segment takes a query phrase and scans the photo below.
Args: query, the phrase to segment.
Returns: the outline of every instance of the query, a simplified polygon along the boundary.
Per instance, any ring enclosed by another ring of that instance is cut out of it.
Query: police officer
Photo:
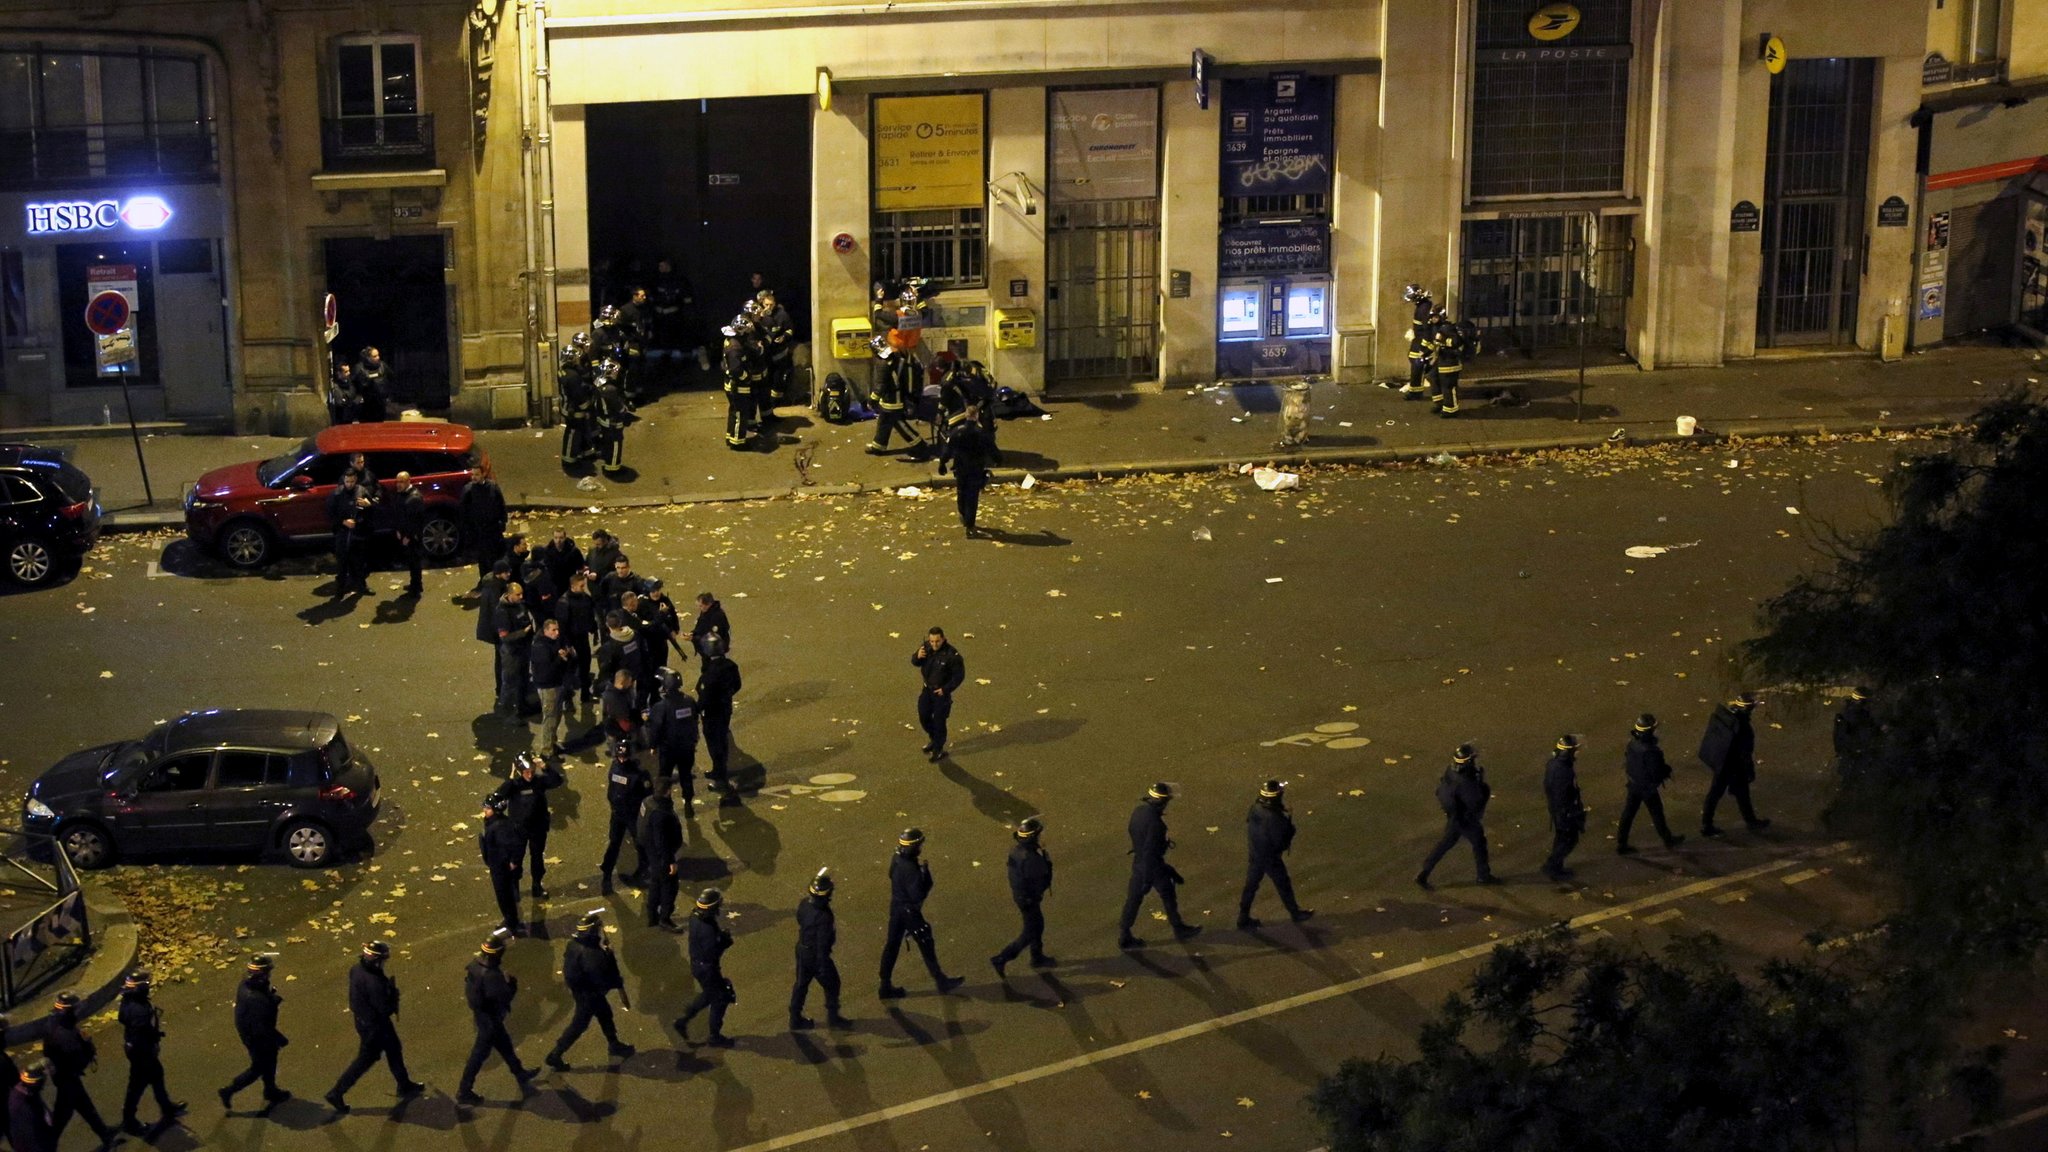
[[[1698,751],[1699,758],[1713,774],[1702,812],[1702,834],[1711,837],[1722,834],[1714,823],[1715,811],[1724,793],[1734,797],[1746,825],[1752,832],[1768,828],[1772,821],[1757,817],[1751,802],[1750,785],[1755,780],[1754,735],[1750,714],[1758,702],[1754,692],[1744,691],[1717,707],[1710,717]]]
[[[830,905],[835,886],[827,868],[820,868],[795,912],[798,934],[795,952],[796,975],[789,1006],[789,1028],[794,1031],[815,1027],[815,1021],[802,1014],[811,984],[815,981],[823,991],[829,1027],[850,1028],[853,1023],[840,1013],[840,976],[832,955],[836,940],[836,917]]]
[[[657,671],[661,694],[648,709],[647,744],[657,757],[657,771],[662,787],[674,782],[680,785],[686,815],[694,815],[694,762],[699,736],[697,701],[684,691],[678,674],[665,667]]]
[[[516,720],[523,716],[530,687],[530,648],[534,632],[533,616],[525,604],[523,585],[514,581],[507,584],[495,610],[495,624],[499,648],[500,681],[496,712]]]
[[[1659,722],[1653,714],[1646,712],[1639,715],[1633,726],[1631,738],[1625,754],[1626,794],[1617,832],[1617,854],[1630,855],[1638,851],[1627,842],[1639,807],[1647,809],[1658,834],[1667,848],[1674,847],[1685,840],[1682,835],[1674,835],[1667,824],[1659,790],[1672,774],[1655,733]]]
[[[500,486],[479,466],[471,468],[468,481],[458,501],[458,509],[466,545],[476,554],[479,576],[488,575],[505,551],[504,535],[508,522],[506,503]]]
[[[370,514],[372,500],[360,484],[360,476],[356,469],[350,468],[344,472],[341,482],[329,495],[327,506],[332,532],[337,574],[333,599],[338,602],[353,594],[369,595],[364,558],[371,533]]]
[[[560,637],[572,650],[564,683],[564,708],[566,712],[579,696],[587,703],[599,699],[602,684],[592,678],[592,656],[597,637],[598,620],[596,602],[590,592],[588,573],[583,570],[579,568],[569,576],[565,590],[556,600],[555,615],[561,626]]]
[[[964,683],[965,673],[964,658],[948,641],[942,629],[934,625],[929,631],[926,639],[913,654],[912,664],[920,670],[921,684],[917,705],[919,722],[928,738],[921,750],[935,763],[946,757],[947,723],[957,690]]]
[[[737,803],[740,798],[727,773],[734,699],[742,687],[741,671],[727,655],[725,641],[713,632],[698,640],[702,656],[696,690],[704,745],[710,764],[708,779],[721,794],[721,803]]]
[[[507,798],[494,792],[485,799],[481,815],[483,826],[479,839],[481,852],[501,919],[501,927],[515,935],[523,935],[526,930],[521,920],[519,884],[526,845],[523,829],[509,817]]]
[[[1407,383],[1399,387],[1404,399],[1418,399],[1430,390],[1424,382],[1431,364],[1430,354],[1431,316],[1435,308],[1430,292],[1419,284],[1410,283],[1404,289],[1403,300],[1413,306],[1411,322],[1407,330],[1409,375]]]
[[[750,342],[753,320],[744,313],[736,316],[722,330],[721,360],[722,386],[728,403],[725,443],[732,450],[745,450],[751,446],[754,402]]]
[[[1872,711],[1868,689],[1859,686],[1851,688],[1849,694],[1833,719],[1833,744],[1838,774],[1845,780],[1863,771],[1879,732],[1878,725]]]
[[[1575,759],[1580,743],[1576,735],[1564,734],[1555,741],[1553,754],[1545,765],[1544,791],[1553,833],[1553,841],[1550,853],[1542,867],[1543,874],[1554,881],[1563,881],[1574,874],[1563,862],[1579,841],[1585,826],[1586,812],[1576,774]]]
[[[1451,320],[1440,306],[1432,312],[1429,342],[1430,364],[1428,372],[1432,410],[1445,419],[1454,417],[1460,412],[1458,388],[1464,361],[1470,350],[1469,341],[1462,327]]]
[[[223,1108],[231,1110],[233,1097],[242,1089],[261,1080],[266,1109],[291,1097],[291,1093],[278,1087],[276,1076],[280,1050],[289,1043],[277,1026],[282,996],[272,987],[271,979],[275,958],[272,954],[257,954],[248,961],[234,1004],[234,1021],[237,1034],[249,1057],[249,1066],[218,1091]]]
[[[84,1073],[96,1062],[96,1046],[83,1033],[78,1014],[81,999],[75,991],[65,990],[56,995],[46,1025],[41,1054],[49,1064],[55,1095],[52,1111],[54,1134],[59,1137],[74,1113],[82,1117],[104,1146],[118,1138],[118,1131],[102,1120],[83,1082]]]
[[[58,1140],[51,1113],[41,1094],[42,1087],[50,1074],[49,1061],[37,1059],[18,1071],[9,1096],[8,1113],[8,1130],[11,1147],[17,1152],[57,1152]]]
[[[1431,871],[1461,838],[1471,843],[1479,884],[1496,884],[1502,882],[1490,871],[1483,817],[1492,793],[1471,743],[1459,745],[1437,786],[1436,798],[1446,817],[1445,831],[1416,876],[1415,883],[1426,890],[1431,889],[1430,878]]]
[[[362,422],[383,422],[386,418],[386,401],[388,394],[388,367],[377,346],[367,346],[362,349],[354,370],[354,378],[360,399],[358,419]]]
[[[1314,916],[1314,910],[1301,907],[1297,902],[1284,857],[1291,848],[1296,828],[1284,799],[1285,782],[1270,778],[1263,782],[1246,818],[1248,857],[1246,876],[1241,895],[1237,928],[1244,929],[1260,927],[1260,921],[1250,915],[1259,887],[1269,876],[1293,922],[1302,922]]]
[[[610,946],[602,922],[602,909],[593,909],[582,915],[566,948],[563,963],[563,978],[575,1005],[571,1020],[543,1061],[547,1066],[560,1070],[569,1069],[563,1055],[595,1020],[607,1042],[609,1055],[616,1061],[631,1057],[637,1049],[619,1039],[608,995],[613,989],[620,992],[623,1007],[631,1007],[617,959]]]
[[[170,1098],[160,1053],[163,1036],[161,1012],[151,1000],[152,976],[148,969],[135,969],[124,980],[116,1018],[123,1031],[123,1049],[127,1059],[129,1072],[124,1098],[122,1128],[130,1133],[140,1135],[148,1132],[136,1115],[144,1092],[152,1092],[161,1114],[160,1123],[167,1123],[186,1113],[186,1103]]]
[[[405,1064],[402,1045],[395,1023],[400,1009],[400,992],[395,980],[384,971],[390,948],[384,941],[374,940],[363,945],[357,965],[350,970],[348,992],[350,1013],[358,1036],[358,1051],[324,1098],[338,1115],[350,1111],[344,1096],[380,1058],[385,1060],[393,1076],[396,1094],[403,1101],[424,1092],[426,1085],[411,1079]]]
[[[729,652],[732,646],[732,637],[729,619],[719,600],[709,591],[699,592],[695,599],[696,615],[690,633],[692,649],[702,655],[706,639],[716,635],[724,650]]]
[[[1133,860],[1126,898],[1119,921],[1119,948],[1132,949],[1144,946],[1144,941],[1131,933],[1141,904],[1147,892],[1157,892],[1175,937],[1184,940],[1200,933],[1201,927],[1183,922],[1179,913],[1176,887],[1185,880],[1166,860],[1166,852],[1173,846],[1162,814],[1175,795],[1173,787],[1164,781],[1152,785],[1130,816],[1127,826]]]
[[[902,999],[908,991],[892,982],[893,970],[906,933],[916,943],[926,967],[941,993],[947,993],[964,982],[964,978],[945,974],[937,957],[934,933],[921,908],[934,885],[929,864],[920,859],[925,837],[920,829],[908,828],[899,837],[897,850],[891,861],[889,873],[891,893],[886,937],[880,963],[879,999]]]
[[[975,539],[981,534],[977,526],[980,496],[990,481],[990,464],[1000,463],[1000,454],[980,423],[980,408],[970,404],[963,413],[961,423],[946,439],[938,471],[943,475],[949,466],[956,477],[956,508],[966,536]]]
[[[545,870],[545,851],[551,824],[552,814],[547,793],[566,782],[559,767],[531,754],[520,753],[515,757],[512,775],[497,791],[505,799],[508,818],[524,834],[528,858],[527,870],[531,896],[542,900],[548,894],[543,884]]]
[[[646,774],[627,743],[612,742],[611,761],[607,779],[607,798],[609,817],[606,848],[600,864],[601,890],[606,896],[614,893],[613,876],[622,844],[628,835],[634,836],[639,865],[626,878],[628,883],[637,886],[644,882],[645,854],[638,841],[637,824],[643,802],[651,796],[652,790]]]
[[[396,485],[386,497],[389,522],[402,558],[407,566],[409,581],[405,591],[408,595],[417,596],[423,593],[422,567],[423,559],[422,536],[426,520],[426,511],[423,496],[407,471],[396,473]]]
[[[870,455],[892,454],[888,446],[893,434],[900,432],[906,443],[904,452],[919,450],[926,446],[923,438],[911,425],[908,407],[916,401],[920,367],[911,352],[896,350],[879,337],[872,343],[880,362],[869,401],[880,411],[874,440],[865,450]]]
[[[731,982],[722,974],[721,957],[734,941],[731,935],[719,922],[724,894],[716,887],[704,889],[696,901],[688,930],[688,952],[692,977],[699,986],[699,993],[673,1022],[676,1032],[687,1042],[687,1026],[701,1012],[708,1008],[710,1013],[710,1034],[705,1043],[718,1047],[732,1047],[733,1041],[722,1032],[726,1009],[737,1000]]]
[[[646,881],[646,925],[678,930],[672,916],[679,889],[678,855],[684,844],[683,828],[675,814],[673,800],[665,789],[655,793],[644,807],[639,825],[637,839]]]
[[[1053,966],[1058,962],[1043,950],[1045,923],[1041,904],[1053,881],[1053,862],[1041,843],[1043,824],[1039,817],[1033,816],[1021,820],[1013,831],[1013,845],[1007,861],[1008,879],[1012,897],[1021,917],[1020,934],[989,959],[999,978],[1004,977],[1007,963],[1029,950],[1031,966],[1040,968]]]
[[[326,402],[330,415],[330,427],[355,422],[360,408],[360,398],[353,376],[353,365],[346,360],[333,366],[326,394]]]
[[[495,930],[481,946],[478,957],[470,962],[465,971],[465,998],[473,1018],[474,1040],[460,1078],[455,1100],[460,1105],[480,1104],[482,1098],[474,1091],[474,1082],[488,1055],[495,1051],[513,1074],[523,1096],[531,1092],[529,1083],[541,1070],[523,1066],[504,1024],[518,990],[518,978],[502,970],[502,954],[514,935],[502,928]]]

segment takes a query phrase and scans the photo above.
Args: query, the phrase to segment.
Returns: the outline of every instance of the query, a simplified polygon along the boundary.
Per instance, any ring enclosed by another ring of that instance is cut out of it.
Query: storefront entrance
[[[447,301],[444,239],[439,233],[378,239],[370,237],[335,238],[324,241],[327,290],[337,298],[340,333],[330,349],[337,359],[357,360],[364,346],[376,345],[389,368],[387,403],[393,418],[405,407],[444,412],[450,403],[450,319]]]
[[[1873,66],[1869,58],[1793,59],[1771,81],[1762,234],[1763,259],[1759,287],[1757,343],[1759,347],[1854,343],[1864,230]]]

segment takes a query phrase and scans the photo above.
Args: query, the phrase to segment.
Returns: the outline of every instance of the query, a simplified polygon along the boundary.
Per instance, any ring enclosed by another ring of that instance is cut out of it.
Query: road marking
[[[154,560],[147,561],[146,577],[152,579],[167,575],[160,568],[158,562]]]
[[[1944,1147],[1950,1147],[1960,1145],[1968,1141],[2026,1125],[2048,1116],[2048,1104],[2044,1104],[1976,1129],[1970,1131],[1946,1141]]]
[[[1717,895],[1712,898],[1715,903],[1724,905],[1742,902],[1746,902],[1752,894],[1749,889],[1736,889],[1731,891]]]
[[[1546,929],[1536,929],[1501,940],[1490,940],[1300,994],[1068,1058],[747,1145],[730,1152],[772,1152],[839,1135],[1150,1050],[1411,977],[1490,954],[1495,948],[1533,937]],[[1739,884],[1845,851],[1850,845],[1842,842],[1643,898],[1590,912],[1569,920],[1568,927],[1580,929]]]
[[[1654,925],[1664,923],[1682,917],[1683,913],[1681,909],[1672,908],[1644,918],[1641,922],[1646,925]]]
[[[1807,869],[1781,878],[1781,882],[1788,886],[1796,885],[1819,877],[1822,873],[1816,869]]]

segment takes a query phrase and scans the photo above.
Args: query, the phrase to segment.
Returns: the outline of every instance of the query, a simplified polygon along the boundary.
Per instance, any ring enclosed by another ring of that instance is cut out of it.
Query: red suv
[[[488,458],[475,446],[473,431],[464,426],[430,420],[334,425],[271,460],[237,464],[206,472],[186,493],[184,503],[188,536],[238,568],[253,569],[273,561],[283,541],[317,541],[332,537],[326,502],[355,452],[365,453],[367,465],[385,491],[395,487],[396,473],[407,471],[422,494],[428,514],[420,542],[429,564],[452,559],[462,547],[457,507],[473,466],[489,470]]]

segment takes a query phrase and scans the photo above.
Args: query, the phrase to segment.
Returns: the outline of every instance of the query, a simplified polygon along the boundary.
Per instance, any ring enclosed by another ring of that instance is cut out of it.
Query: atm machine
[[[1328,376],[1330,363],[1332,327],[1332,280],[1327,273],[1234,278],[1221,282],[1218,295],[1218,376],[1222,379],[1251,379]]]

